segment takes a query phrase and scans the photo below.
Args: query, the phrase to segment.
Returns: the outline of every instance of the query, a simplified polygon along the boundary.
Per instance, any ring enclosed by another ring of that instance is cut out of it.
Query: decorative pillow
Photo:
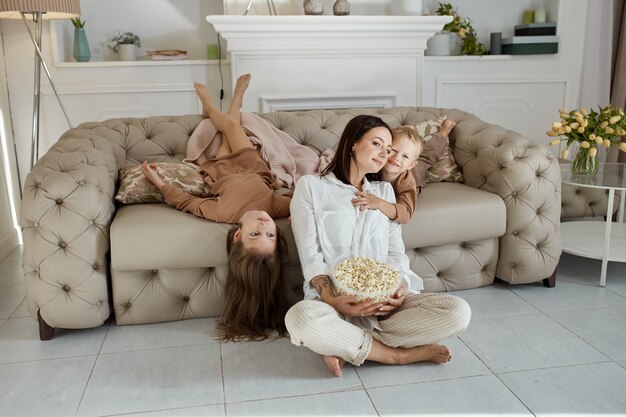
[[[424,140],[424,148],[421,153],[417,164],[413,171],[415,177],[418,185],[422,185],[428,182],[463,182],[463,177],[454,159],[448,138],[436,135],[440,129],[442,124],[447,118],[445,116],[434,120],[431,120],[412,126]]]
[[[164,202],[164,198],[157,188],[147,180],[141,170],[141,165],[124,165],[120,170],[120,186],[115,199],[125,204],[146,203],[155,203]],[[157,167],[156,172],[165,182],[187,193],[200,197],[207,197],[211,195],[210,187],[205,182],[196,167],[190,164],[180,163],[163,162],[154,164]]]

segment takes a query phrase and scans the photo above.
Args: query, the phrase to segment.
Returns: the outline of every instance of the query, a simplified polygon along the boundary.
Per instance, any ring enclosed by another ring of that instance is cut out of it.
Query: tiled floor
[[[446,365],[424,364],[394,367],[368,363],[358,369],[348,365],[341,379],[330,376],[320,358],[309,350],[291,345],[288,340],[253,343],[217,343],[212,336],[215,319],[201,319],[140,326],[105,325],[95,329],[76,331],[57,330],[54,340],[39,342],[37,324],[25,310],[19,250],[0,263],[0,416],[99,416],[122,415],[145,416],[396,416],[458,414],[494,415],[601,414],[626,414],[626,264],[610,264],[606,288],[598,287],[600,262],[563,254],[556,289],[547,289],[538,284],[514,286],[503,284],[454,293],[470,302],[474,314],[469,329],[458,338],[446,341],[453,351],[453,361]]]

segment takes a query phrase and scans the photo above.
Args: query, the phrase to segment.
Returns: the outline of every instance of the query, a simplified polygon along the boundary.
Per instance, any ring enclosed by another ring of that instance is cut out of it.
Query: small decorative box
[[[533,23],[515,26],[515,36],[550,36],[556,35],[556,23],[552,22],[548,22],[544,23]]]
[[[517,36],[502,39],[502,54],[518,55],[539,54],[553,54],[558,53],[559,37],[555,35],[553,36]]]

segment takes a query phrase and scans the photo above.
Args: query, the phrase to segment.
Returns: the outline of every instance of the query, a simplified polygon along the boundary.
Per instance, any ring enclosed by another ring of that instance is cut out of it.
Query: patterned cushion
[[[448,138],[443,138],[439,136],[435,135],[440,129],[442,124],[446,119],[445,116],[440,118],[423,122],[417,125],[412,126],[424,140],[424,148],[421,153],[417,164],[413,171],[415,177],[418,185],[423,185],[428,182],[463,182],[463,177],[454,159]]]
[[[124,165],[120,171],[120,186],[115,199],[125,204],[146,203],[156,203],[163,202],[164,198],[157,188],[145,178],[140,165]],[[195,166],[189,164],[179,163],[163,162],[154,164],[157,168],[156,172],[165,182],[174,186],[187,193],[201,197],[207,197],[211,195],[210,189],[203,179],[198,170]]]

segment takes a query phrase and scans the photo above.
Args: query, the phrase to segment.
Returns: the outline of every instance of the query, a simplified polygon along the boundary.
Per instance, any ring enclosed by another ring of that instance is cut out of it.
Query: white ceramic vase
[[[391,5],[391,15],[422,15],[422,0],[392,0]]]
[[[323,0],[304,0],[303,5],[304,9],[304,13],[307,15],[322,15],[324,10],[324,4]]]
[[[424,55],[431,56],[446,56],[450,55],[451,49],[451,38],[449,32],[438,32],[430,38],[427,42],[427,48]]]
[[[118,47],[118,60],[123,61],[135,61],[137,57],[137,46],[133,44],[119,44]]]
[[[448,32],[450,37],[450,55],[456,56],[457,55],[461,55],[462,42],[462,38],[456,33]]]

